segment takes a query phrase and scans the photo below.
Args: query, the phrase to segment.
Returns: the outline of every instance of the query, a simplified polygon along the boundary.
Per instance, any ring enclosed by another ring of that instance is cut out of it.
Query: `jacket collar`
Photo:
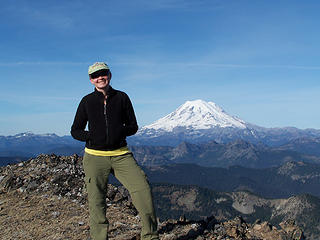
[[[116,92],[110,85],[107,90],[107,96],[111,96],[115,95]],[[94,93],[98,95],[101,95],[99,94],[103,95],[103,93],[102,93],[95,88],[94,89]]]

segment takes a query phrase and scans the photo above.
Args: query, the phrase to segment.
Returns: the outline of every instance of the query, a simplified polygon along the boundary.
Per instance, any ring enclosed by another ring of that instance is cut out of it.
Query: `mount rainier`
[[[278,146],[289,142],[295,139],[304,138],[320,138],[320,130],[312,129],[307,129],[303,130],[292,127],[278,128],[264,128],[244,121],[237,117],[227,114],[223,109],[213,102],[208,102],[201,100],[195,100],[193,101],[187,101],[174,111],[149,125],[142,127],[135,136],[128,138],[129,145],[161,145],[174,146],[184,141],[195,143],[199,143],[213,140],[221,143],[225,143],[240,139],[256,144],[261,143],[272,146]]]
[[[233,117],[229,115],[220,107],[213,102],[206,102],[202,100],[195,100],[193,101],[187,101],[176,110],[173,112],[149,125],[142,128],[141,131],[147,131],[148,129],[161,130],[170,132],[179,127],[184,127],[187,129],[209,129],[215,127],[231,127],[243,129],[246,128],[245,122],[239,118]]]

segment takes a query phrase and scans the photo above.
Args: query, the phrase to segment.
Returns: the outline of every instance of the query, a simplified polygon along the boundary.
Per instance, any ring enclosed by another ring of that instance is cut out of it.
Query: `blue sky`
[[[252,0],[232,0],[228,1],[202,0],[172,0],[98,1],[70,0],[66,1],[12,0],[2,2],[0,9],[0,67],[1,77],[0,100],[0,135],[11,135],[22,132],[69,134],[69,130],[78,104],[82,97],[93,90],[87,75],[87,66],[96,61],[108,62],[113,73],[112,86],[128,93],[134,105],[139,125],[144,126],[169,113],[188,100],[202,99],[208,101],[214,101],[229,113],[251,123],[266,127],[277,127],[292,126],[300,128],[320,128],[320,78],[320,16],[320,2],[292,0],[288,1]]]

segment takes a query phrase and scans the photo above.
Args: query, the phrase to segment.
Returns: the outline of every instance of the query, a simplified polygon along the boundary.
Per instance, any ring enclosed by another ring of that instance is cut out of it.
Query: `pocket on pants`
[[[90,186],[88,186],[91,181],[91,178],[86,176],[84,178],[84,188],[83,188],[85,193],[88,193],[88,187]]]
[[[85,175],[84,180],[86,184],[91,182],[91,178],[86,176]]]

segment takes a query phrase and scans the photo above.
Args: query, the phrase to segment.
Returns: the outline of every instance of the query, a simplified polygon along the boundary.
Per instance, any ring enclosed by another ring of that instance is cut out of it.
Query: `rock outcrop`
[[[76,155],[67,157],[52,155],[39,155],[38,157],[24,162],[0,168],[0,239],[6,240],[21,239],[44,239],[48,240],[69,239],[88,239],[89,235],[88,210],[83,178],[84,174],[82,169],[81,158]],[[199,240],[208,239],[229,239],[256,240],[260,239],[295,240],[304,239],[302,230],[291,220],[283,222],[277,227],[273,226],[267,222],[257,221],[251,225],[239,217],[226,221],[219,221],[213,216],[197,221],[189,220],[182,216],[179,220],[167,220],[159,223],[159,232],[162,240],[172,240],[195,239]],[[139,239],[140,226],[139,224],[140,218],[132,203],[128,191],[121,186],[114,186],[109,184],[106,202],[108,207],[107,214],[110,224],[109,231],[111,239]]]

